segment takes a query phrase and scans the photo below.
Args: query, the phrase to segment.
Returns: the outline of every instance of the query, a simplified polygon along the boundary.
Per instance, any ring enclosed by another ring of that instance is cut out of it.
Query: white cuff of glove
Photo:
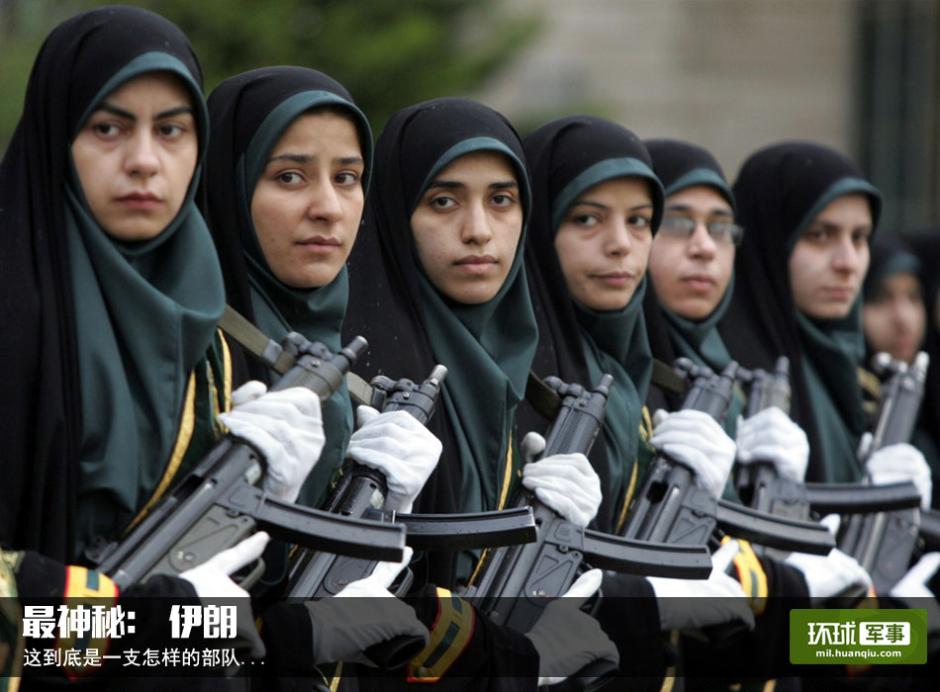
[[[586,527],[596,515],[602,499],[599,477],[583,454],[556,454],[535,462],[527,463],[523,468],[522,484],[535,494],[538,499],[562,517],[580,527]]]
[[[417,618],[413,608],[395,597],[387,590],[397,576],[408,564],[413,553],[411,548],[406,548],[404,559],[401,563],[378,563],[370,576],[350,583],[334,597],[305,603],[313,626],[314,662],[318,664],[330,662],[353,661],[371,664],[362,654],[370,646],[400,635],[422,637],[426,643],[429,638],[428,630]]]
[[[728,567],[739,549],[737,541],[730,541],[712,555],[713,568],[708,580],[689,580],[653,577],[646,577],[656,595],[661,630],[666,631],[677,629],[694,629],[736,621],[744,623],[751,630],[755,625],[754,615],[737,580],[727,574]]]
[[[207,604],[215,599],[226,599],[237,598],[244,599],[244,603],[237,603],[236,629],[239,640],[248,646],[251,658],[260,659],[265,655],[265,648],[254,622],[249,594],[231,579],[230,575],[261,557],[270,537],[267,533],[262,531],[244,539],[236,545],[215,555],[204,563],[182,573],[178,576],[191,584],[200,600]]]
[[[716,499],[721,497],[735,457],[735,444],[716,421],[705,412],[687,409],[669,413],[657,411],[654,418],[655,428],[650,442],[654,448],[676,462],[685,465],[693,471],[696,484],[706,490]]]
[[[409,513],[415,500],[438,463],[442,449],[440,441],[414,417],[404,411],[393,411],[380,413],[370,406],[360,406],[357,411],[357,419],[360,427],[351,435],[346,454],[361,464],[381,471],[385,476],[389,492],[385,504],[386,509]]]
[[[868,590],[872,582],[867,572],[854,558],[839,550],[834,548],[825,556],[802,553],[792,553],[785,558],[785,563],[799,570],[803,574],[811,599],[828,599],[851,591]],[[831,514],[821,518],[820,523],[828,529],[833,536],[837,536],[841,520],[839,515]]]
[[[932,499],[932,488],[931,471],[922,453],[910,444],[902,443],[881,448],[872,454],[867,463],[867,471],[874,484],[886,484],[910,481],[914,483],[918,490],[921,497],[921,507],[925,509],[930,507]]]
[[[606,660],[619,665],[619,654],[616,647],[603,631],[595,619],[580,610],[581,605],[596,593],[602,581],[602,571],[590,570],[579,577],[564,596],[548,604],[531,630],[526,634],[539,654],[539,685],[553,685],[561,682],[596,660]]]
[[[940,566],[940,552],[932,552],[924,555],[889,592],[891,596],[899,598],[924,598],[935,599],[933,592],[928,588],[927,584],[934,576]]]
[[[738,420],[736,440],[738,462],[745,465],[756,461],[767,461],[772,463],[780,476],[791,481],[803,482],[809,458],[809,445],[806,433],[779,408],[772,407],[763,410],[750,418]]]

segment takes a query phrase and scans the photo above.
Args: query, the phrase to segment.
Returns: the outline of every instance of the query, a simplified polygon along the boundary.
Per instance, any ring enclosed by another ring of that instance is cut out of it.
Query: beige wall
[[[479,97],[519,121],[569,113],[578,103],[617,120],[644,137],[665,136],[689,139],[712,150],[732,177],[745,157],[755,149],[774,140],[797,137],[817,140],[852,153],[855,11],[858,0],[505,0],[507,12],[543,13],[542,33],[514,64],[480,93]]]

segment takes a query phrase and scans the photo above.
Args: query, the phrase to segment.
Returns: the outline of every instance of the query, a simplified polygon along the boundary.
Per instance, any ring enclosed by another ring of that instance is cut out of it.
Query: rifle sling
[[[281,349],[277,342],[271,339],[247,319],[227,304],[219,323],[221,329],[253,356],[279,374],[284,375],[294,363],[294,357]],[[372,386],[354,372],[347,372],[346,383],[352,400],[356,405],[370,404],[372,399]]]
[[[533,372],[529,371],[525,395],[526,399],[539,414],[550,420],[554,420],[561,405],[561,400],[557,393]]]
[[[667,392],[681,395],[685,393],[687,388],[685,380],[680,376],[668,365],[662,361],[654,358],[651,382]]]

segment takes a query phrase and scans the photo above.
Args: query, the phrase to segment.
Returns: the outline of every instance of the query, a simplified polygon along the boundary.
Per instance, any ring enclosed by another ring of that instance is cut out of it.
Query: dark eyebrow
[[[433,188],[452,189],[456,189],[465,187],[464,183],[456,181],[440,180],[433,180],[428,186],[428,190]]]
[[[584,199],[578,199],[570,206],[574,207],[584,205],[604,210],[609,210],[608,206],[598,202]],[[648,202],[644,204],[638,205],[631,208],[627,211],[635,212],[644,209],[650,209],[654,206]]]
[[[136,115],[126,110],[105,101],[100,106],[97,110],[107,112],[117,116],[134,122],[138,119]],[[156,114],[155,119],[161,119],[168,118],[183,114],[193,115],[193,110],[190,106],[184,105],[166,110]]]
[[[459,181],[441,180],[433,180],[428,186],[428,190],[434,188],[449,189],[457,189],[465,187],[465,183]],[[510,189],[518,187],[517,181],[499,181],[488,184],[488,189]]]
[[[137,117],[132,113],[107,102],[104,100],[97,110],[100,111],[104,111],[125,119],[133,121],[137,121]]]
[[[268,159],[267,164],[277,161],[288,161],[302,165],[316,161],[318,157],[307,154],[293,153],[283,153]],[[342,165],[353,165],[360,164],[364,165],[364,159],[359,156],[351,156],[334,159],[334,163],[338,163]]]
[[[180,115],[187,114],[194,116],[193,108],[189,106],[184,105],[176,107],[157,113],[154,119],[161,119],[173,117]]]
[[[713,208],[707,212],[707,216],[721,216],[734,217],[733,212],[725,209]],[[690,206],[683,204],[670,204],[665,207],[667,211],[689,212],[693,211]]]

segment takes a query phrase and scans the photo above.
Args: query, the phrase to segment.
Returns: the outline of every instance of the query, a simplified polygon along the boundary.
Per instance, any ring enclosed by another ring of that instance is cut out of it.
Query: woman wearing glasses
[[[616,533],[622,529],[633,493],[653,452],[650,442],[658,449],[669,448],[674,457],[692,466],[701,478],[711,477],[711,468],[725,469],[714,484],[720,493],[734,456],[734,444],[714,421],[691,410],[668,415],[650,440],[644,405],[653,364],[642,310],[648,256],[663,214],[663,190],[641,139],[616,123],[588,116],[573,116],[551,122],[532,133],[523,143],[533,180],[533,214],[526,250],[526,270],[540,328],[539,345],[533,369],[540,377],[557,373],[563,380],[593,387],[604,372],[614,376],[601,433],[589,457],[601,480],[604,497],[594,524],[600,530]],[[606,573],[602,587],[606,599],[596,617],[620,651],[621,675],[634,678],[634,685],[657,681],[667,663],[659,631],[736,621],[754,623],[739,583],[725,574],[723,562],[735,548],[732,544],[713,557],[717,568],[710,579],[699,581],[633,577]],[[718,594],[724,598],[704,599],[715,605],[708,613],[688,607],[690,600],[663,596],[693,596]],[[697,445],[713,447],[704,455],[687,442],[694,437]],[[708,444],[704,438],[723,439],[723,444]]]
[[[719,373],[733,360],[716,328],[731,303],[736,247],[743,239],[743,229],[735,221],[734,198],[720,166],[711,154],[698,146],[679,141],[661,139],[646,142],[656,171],[667,190],[663,223],[650,251],[649,269],[653,290],[647,300],[646,313],[654,356],[670,366],[677,357],[688,358]],[[737,425],[743,402],[737,396],[724,421],[724,429],[737,440],[737,461],[746,463],[759,451],[761,458],[771,458],[785,477],[803,481],[808,451],[805,433],[779,409],[769,409]],[[660,390],[652,397],[663,396],[674,408],[673,396]]]
[[[651,247],[649,266],[652,288],[644,305],[653,356],[668,365],[681,356],[719,372],[733,360],[718,331],[718,323],[726,313],[733,297],[735,251],[745,233],[735,219],[735,199],[718,162],[703,148],[681,141],[663,139],[646,141],[655,172],[664,185],[666,195],[663,221]],[[741,542],[741,555],[735,558],[737,572],[752,571],[749,597],[782,596],[799,599],[812,595],[834,595],[845,583],[868,578],[856,561],[834,549],[827,558],[795,553],[784,563],[763,557],[759,561],[746,543]],[[780,475],[802,483],[809,451],[805,432],[780,409],[772,407],[742,421],[740,417],[743,401],[739,393],[724,421],[724,429],[736,442],[735,463],[745,464],[758,460],[772,462]],[[774,638],[788,614],[779,599],[768,599],[762,607],[756,630],[747,639],[737,638],[737,644],[747,654],[736,660],[749,660],[749,671],[756,675],[771,671],[778,674],[785,666],[786,647]],[[682,647],[688,670],[714,674],[717,660],[712,649],[687,640]],[[681,395],[659,387],[655,376],[648,404],[672,410],[681,403]],[[729,483],[723,493],[730,500],[737,500]],[[741,675],[739,668],[730,673]]]

